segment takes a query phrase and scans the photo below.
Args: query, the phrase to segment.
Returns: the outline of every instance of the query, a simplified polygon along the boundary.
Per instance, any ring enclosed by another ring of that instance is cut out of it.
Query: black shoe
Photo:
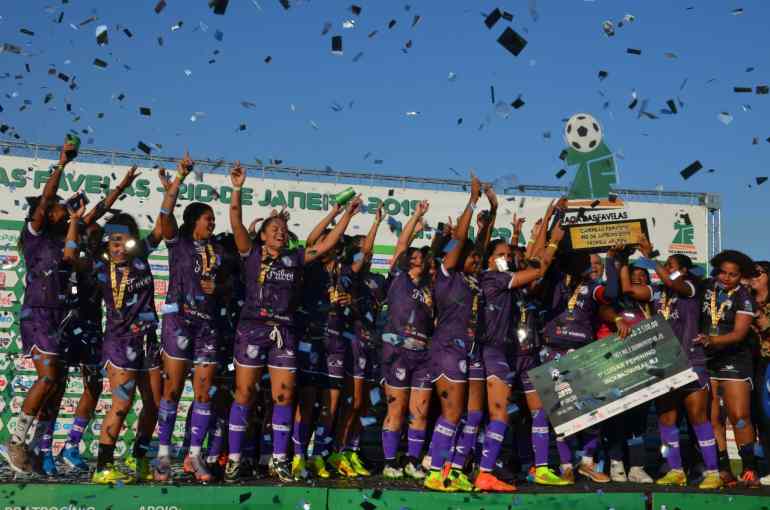
[[[291,472],[291,465],[287,458],[278,459],[274,457],[270,459],[269,468],[271,476],[277,477],[281,482],[290,482],[295,481]]]
[[[228,460],[225,470],[224,477],[224,481],[227,483],[236,483],[242,480],[242,463],[231,460]]]

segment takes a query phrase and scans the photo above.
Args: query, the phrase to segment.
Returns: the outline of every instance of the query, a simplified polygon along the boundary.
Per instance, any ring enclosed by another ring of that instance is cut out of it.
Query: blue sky
[[[735,94],[732,87],[770,84],[770,56],[767,32],[770,4],[762,1],[680,1],[538,0],[538,21],[531,18],[527,1],[488,2],[301,1],[286,10],[275,0],[232,0],[225,16],[213,15],[204,0],[171,0],[159,15],[152,10],[157,0],[118,2],[5,1],[0,9],[0,42],[21,45],[30,56],[0,53],[0,72],[12,75],[0,80],[0,122],[14,126],[26,141],[58,144],[65,130],[93,127],[94,148],[130,150],[140,141],[163,144],[163,155],[178,155],[188,146],[194,156],[247,160],[276,158],[293,165],[414,175],[453,177],[450,168],[464,172],[473,167],[485,181],[512,174],[526,184],[567,184],[554,176],[561,166],[563,119],[582,110],[594,114],[603,125],[608,146],[626,157],[620,161],[621,187],[722,193],[725,246],[744,250],[758,258],[770,258],[764,231],[758,235],[757,215],[766,213],[770,184],[749,188],[755,177],[770,175],[770,95]],[[677,115],[659,115],[659,120],[641,119],[627,108],[634,89],[656,115],[669,98],[685,102]],[[530,42],[516,58],[495,41],[508,25]],[[489,97],[493,85],[497,100],[514,101],[520,94],[526,104],[506,118],[497,115]],[[496,7],[515,15],[487,30],[483,15]],[[607,38],[602,29],[603,20],[620,21],[626,13],[636,17]],[[63,81],[47,74],[50,67],[75,78],[79,88],[71,92]],[[686,182],[678,172],[697,159],[705,168]],[[97,25],[108,25],[109,44],[99,48],[95,35]],[[331,35],[343,36],[343,56],[331,55]],[[725,126],[716,115],[729,111],[733,122]],[[71,27],[92,16],[99,18],[75,31]],[[108,62],[106,70],[93,67],[94,57]],[[152,108],[151,118],[139,116],[139,106]],[[363,8],[359,17],[348,10],[353,2]],[[627,55],[626,48],[642,49],[642,56]],[[327,36],[320,35],[326,21],[333,25]],[[355,29],[341,26],[348,18],[356,21]],[[610,75],[601,83],[596,74],[602,69]],[[189,118],[196,112],[206,112],[194,123]],[[25,111],[18,111],[26,98],[32,102]],[[46,106],[42,100],[49,91],[54,97]],[[35,32],[33,37],[19,32],[21,27]],[[134,35],[129,39],[121,30],[127,27]],[[53,23],[63,11],[62,24]]]

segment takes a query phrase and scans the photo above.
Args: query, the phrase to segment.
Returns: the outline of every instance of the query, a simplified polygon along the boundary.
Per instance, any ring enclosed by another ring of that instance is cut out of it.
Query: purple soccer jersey
[[[500,345],[511,342],[512,324],[514,320],[513,298],[514,292],[511,288],[512,273],[487,270],[480,275],[479,282],[483,299],[483,306],[480,316],[479,338],[484,345]]]
[[[356,295],[357,295],[356,304],[356,336],[363,337],[365,341],[370,341],[377,329],[377,321],[378,317],[387,297],[388,288],[387,285],[388,282],[383,275],[376,273],[368,272],[359,278]]]
[[[387,297],[388,305],[388,320],[383,332],[401,336],[415,338],[427,342],[432,328],[433,316],[433,293],[428,285],[419,287],[413,282],[408,273],[395,268],[391,273]]]
[[[474,276],[455,271],[447,271],[443,265],[437,273],[435,288],[437,315],[437,323],[433,337],[434,341],[459,339],[468,345],[475,339],[478,311],[481,295],[478,279]]]
[[[209,241],[196,241],[190,238],[179,236],[175,239],[166,241],[169,254],[169,271],[170,275],[166,299],[166,308],[176,306],[180,314],[194,317],[205,320],[211,320],[217,312],[215,296],[206,294],[203,290],[201,284],[202,279],[214,279],[221,264],[221,247]]]
[[[726,291],[716,279],[710,278],[702,284],[700,296],[700,332],[707,335],[713,335],[712,328],[711,303],[713,296],[716,291],[716,304],[718,315],[717,334],[722,335],[730,333],[734,328],[737,316],[742,315],[754,317],[756,313],[756,304],[749,290],[744,286],[740,284],[731,291]],[[752,354],[749,342],[745,339],[718,349],[708,349],[706,353],[710,363],[737,365],[739,360],[750,364]]]
[[[656,313],[666,317],[683,350],[694,367],[705,368],[705,354],[702,344],[693,342],[699,333],[700,306],[698,300],[696,284],[690,279],[686,279],[685,283],[690,291],[690,296],[681,296],[662,285],[656,288],[654,294],[654,305]]]
[[[544,331],[549,343],[573,347],[589,343],[594,340],[595,323],[602,286],[594,281],[588,282],[582,282],[570,289],[560,280],[554,289],[552,305],[552,318],[547,323]],[[571,311],[569,305],[571,301],[575,304]]]
[[[23,229],[21,235],[26,272],[25,279],[25,289],[22,308],[49,308],[62,309],[66,306],[69,283],[70,269],[63,261],[64,240],[52,238],[42,233],[38,233],[33,230],[31,224],[27,223]]]
[[[305,252],[303,248],[283,252],[275,258],[262,258],[262,246],[256,242],[250,252],[243,258],[246,287],[245,292],[245,300],[240,319],[245,320],[270,321],[293,327],[296,313],[300,301],[299,294],[303,273]]]

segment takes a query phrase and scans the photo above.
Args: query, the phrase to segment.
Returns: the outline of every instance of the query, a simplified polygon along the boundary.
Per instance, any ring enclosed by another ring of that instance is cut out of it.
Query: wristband
[[[163,215],[168,216],[170,213],[169,209],[165,208],[161,208],[160,210],[160,214]]]
[[[535,241],[530,239],[530,240],[527,241],[527,244],[528,246],[534,244],[535,242]]]
[[[237,191],[240,192],[242,188],[241,186],[233,186],[232,191],[233,189],[233,192]]]
[[[471,208],[471,209],[475,211],[477,208],[477,204],[475,203],[469,203],[469,205]]]
[[[558,249],[558,245],[555,243],[551,242],[546,246],[549,248],[553,248],[554,250]]]
[[[69,249],[76,249],[78,248],[78,244],[75,241],[69,240],[65,243],[65,247]]]
[[[177,171],[176,174],[177,179],[181,182],[183,182],[185,179],[186,177],[187,176],[180,171]]]

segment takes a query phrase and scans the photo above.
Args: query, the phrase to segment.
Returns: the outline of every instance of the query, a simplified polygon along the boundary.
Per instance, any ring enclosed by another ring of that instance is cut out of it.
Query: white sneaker
[[[629,471],[628,475],[628,479],[630,482],[644,484],[652,484],[653,480],[646,472],[643,467],[639,466],[632,466]]]
[[[428,454],[423,457],[422,462],[422,466],[426,472],[431,470],[431,464],[432,460],[430,455]]]
[[[765,476],[761,478],[760,479],[760,484],[764,486],[770,486],[770,474],[769,474]]]
[[[628,478],[622,461],[612,460],[610,468],[610,478],[612,482],[619,483],[623,483],[628,482]]]
[[[390,479],[398,479],[403,478],[404,474],[402,469],[394,466],[386,465],[383,470],[383,477]]]

